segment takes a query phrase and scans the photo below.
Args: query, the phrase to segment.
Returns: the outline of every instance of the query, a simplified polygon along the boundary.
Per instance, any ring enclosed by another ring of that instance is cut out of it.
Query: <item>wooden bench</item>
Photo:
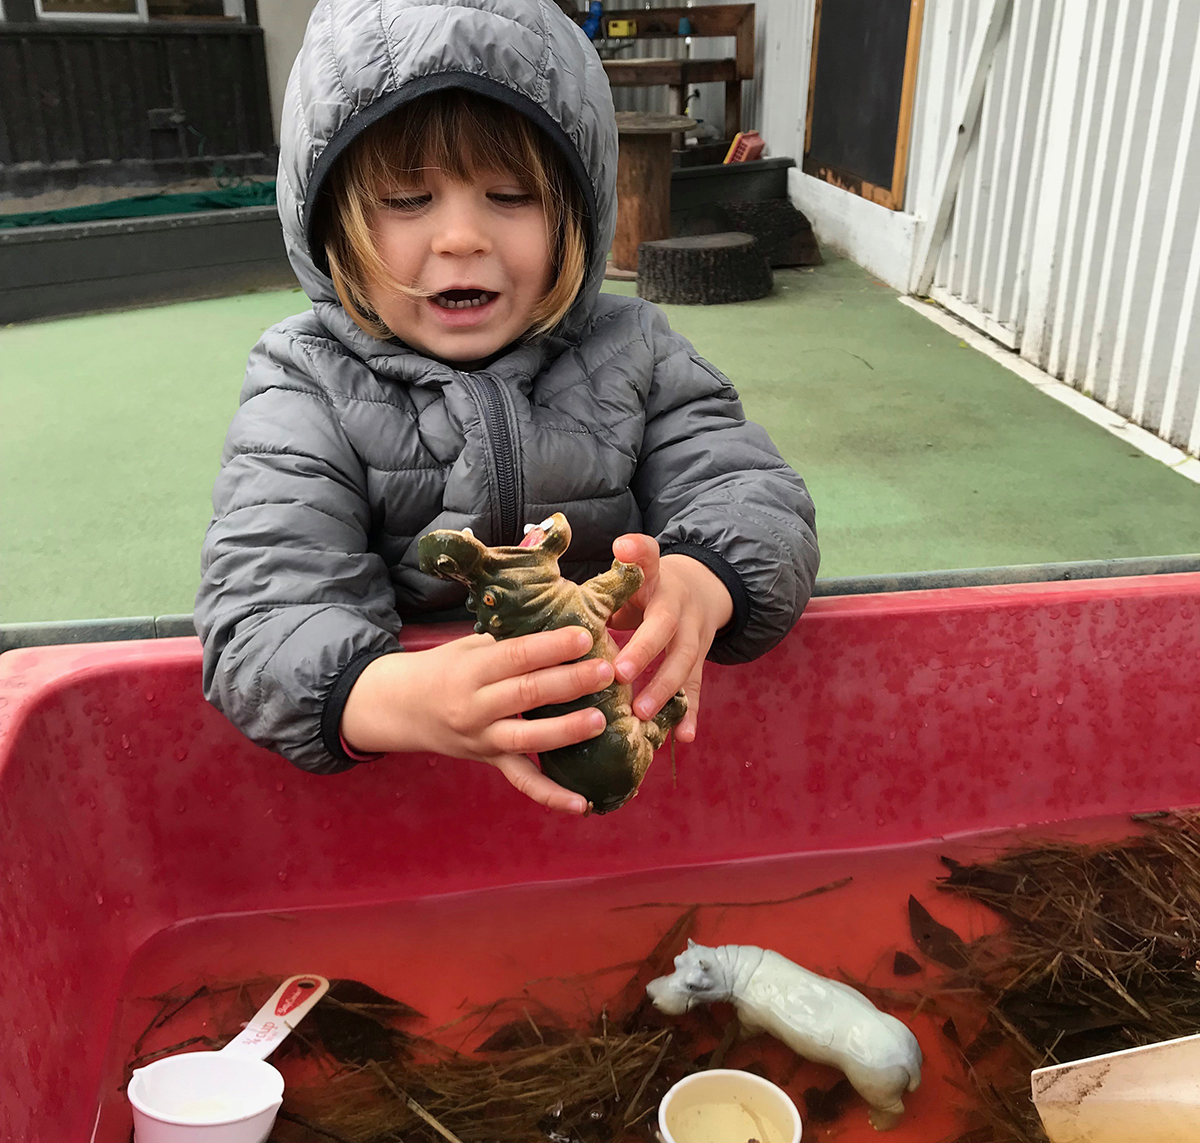
[[[648,9],[606,10],[602,18],[602,33],[610,45],[623,37],[612,37],[610,30],[615,22],[635,29],[631,39],[678,39],[681,18],[690,23],[689,35],[694,38],[731,37],[735,38],[735,56],[730,58],[677,60],[654,58],[605,59],[604,68],[613,87],[669,86],[676,90],[676,114],[685,115],[689,89],[696,83],[721,82],[725,84],[725,114],[724,137],[731,140],[741,128],[742,81],[754,78],[755,56],[754,42],[755,8],[753,3]]]

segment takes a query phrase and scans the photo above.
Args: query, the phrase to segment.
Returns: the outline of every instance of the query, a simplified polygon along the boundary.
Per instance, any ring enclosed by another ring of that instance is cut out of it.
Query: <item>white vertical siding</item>
[[[1200,452],[1200,175],[1200,4],[1192,0],[1015,0],[993,57],[975,135],[967,153],[930,291],[933,297],[1042,368],[1183,449]],[[904,209],[921,220],[930,215],[938,160],[951,129],[950,110],[981,8],[975,0],[927,0]],[[777,45],[766,47],[767,84]]]
[[[750,125],[760,130],[772,155],[793,157],[799,165],[803,157],[811,54],[811,42],[814,8],[814,0],[767,0],[756,5],[756,81],[755,117],[749,120]]]

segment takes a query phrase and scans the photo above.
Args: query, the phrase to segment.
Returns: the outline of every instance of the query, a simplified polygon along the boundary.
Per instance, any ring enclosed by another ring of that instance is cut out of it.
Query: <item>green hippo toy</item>
[[[592,635],[593,647],[584,658],[602,657],[614,663],[618,648],[607,628],[608,619],[634,595],[644,580],[640,567],[614,560],[611,569],[579,585],[561,576],[557,562],[571,542],[571,529],[564,514],[556,513],[539,525],[528,527],[522,545],[487,547],[468,530],[433,530],[418,541],[421,571],[465,584],[470,594],[466,606],[477,614],[476,631],[501,639],[568,626],[583,626]],[[550,717],[592,705],[604,713],[608,726],[597,738],[540,754],[541,768],[552,780],[584,797],[599,815],[617,809],[636,794],[656,751],[687,711],[685,694],[677,692],[651,721],[642,721],[632,712],[632,686],[615,681],[605,689],[571,703],[541,707],[527,713],[526,718]]]

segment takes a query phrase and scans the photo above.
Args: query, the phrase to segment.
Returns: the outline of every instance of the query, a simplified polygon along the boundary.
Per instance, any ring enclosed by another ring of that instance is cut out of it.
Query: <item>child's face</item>
[[[377,287],[370,300],[381,319],[403,342],[426,354],[449,362],[466,363],[484,359],[525,333],[533,323],[533,312],[551,286],[552,261],[545,209],[523,181],[507,171],[482,172],[463,184],[447,177],[440,169],[427,168],[411,180],[386,187],[383,205],[373,212],[372,229],[382,260],[397,281],[434,293],[432,297],[415,299]]]

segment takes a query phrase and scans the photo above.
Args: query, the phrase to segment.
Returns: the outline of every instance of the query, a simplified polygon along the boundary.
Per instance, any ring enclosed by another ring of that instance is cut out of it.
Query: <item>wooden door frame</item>
[[[891,185],[881,186],[834,167],[810,163],[808,156],[811,145],[812,122],[822,5],[822,0],[814,0],[814,9],[803,161],[802,168],[805,173],[861,196],[890,210],[903,210],[905,186],[925,0],[910,0],[910,9],[896,144]]]

